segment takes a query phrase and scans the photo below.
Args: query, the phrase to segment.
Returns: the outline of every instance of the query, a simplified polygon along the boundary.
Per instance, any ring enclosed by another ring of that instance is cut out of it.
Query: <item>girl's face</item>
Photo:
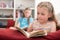
[[[48,8],[44,7],[40,7],[42,8],[38,7],[37,10],[37,17],[40,23],[43,23],[47,21],[50,15],[49,14]]]
[[[31,17],[31,10],[26,10],[25,9],[24,14],[27,19],[30,15]]]

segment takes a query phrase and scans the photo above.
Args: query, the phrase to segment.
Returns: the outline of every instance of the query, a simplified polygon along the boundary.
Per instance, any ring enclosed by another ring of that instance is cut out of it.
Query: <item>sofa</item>
[[[0,29],[0,40],[60,40],[60,30],[55,31],[57,32],[50,33],[46,36],[43,36],[30,38],[25,37],[22,33],[17,30],[15,30],[9,29],[10,26],[14,26],[15,22],[12,20],[8,20],[8,24],[6,29]]]

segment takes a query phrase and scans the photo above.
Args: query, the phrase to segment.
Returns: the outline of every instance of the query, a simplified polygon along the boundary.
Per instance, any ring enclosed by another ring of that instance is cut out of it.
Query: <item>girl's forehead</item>
[[[30,10],[24,10],[27,11],[32,11]]]
[[[27,11],[23,11],[26,12],[32,12],[29,10],[25,10]]]
[[[37,11],[48,11],[48,8],[44,7],[37,7]]]

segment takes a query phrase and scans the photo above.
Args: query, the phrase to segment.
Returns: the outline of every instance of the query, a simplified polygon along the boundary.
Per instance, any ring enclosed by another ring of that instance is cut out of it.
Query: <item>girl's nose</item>
[[[40,13],[39,16],[40,17],[42,17]]]

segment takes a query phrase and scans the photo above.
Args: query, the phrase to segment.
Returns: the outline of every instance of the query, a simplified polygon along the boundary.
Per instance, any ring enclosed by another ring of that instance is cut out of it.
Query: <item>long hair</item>
[[[25,8],[23,11],[23,19],[25,17],[24,12],[24,11],[28,10],[32,11],[31,10],[30,8]],[[31,14],[28,18],[28,23],[29,25],[30,21]]]
[[[51,12],[52,16],[48,18],[48,21],[54,21],[56,24],[57,27],[57,21],[54,14],[54,9],[53,5],[49,2],[42,2],[40,3],[39,3],[37,7],[41,7],[39,8],[44,7],[46,7],[48,10],[50,14]]]

